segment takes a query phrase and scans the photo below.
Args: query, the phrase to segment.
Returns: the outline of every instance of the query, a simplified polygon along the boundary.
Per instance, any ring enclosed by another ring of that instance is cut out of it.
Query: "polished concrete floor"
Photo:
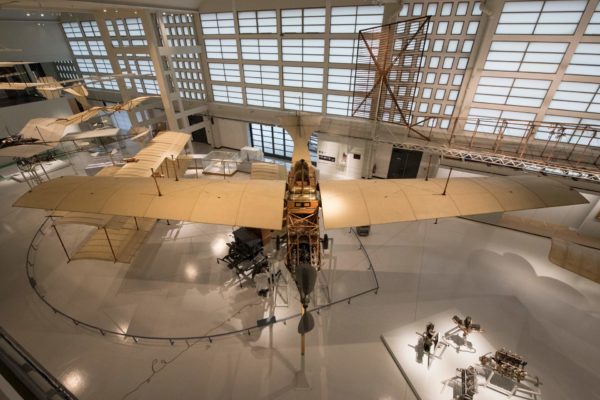
[[[547,239],[459,219],[374,226],[364,243],[379,277],[380,291],[333,306],[315,316],[317,328],[307,336],[306,357],[300,358],[296,321],[212,341],[162,342],[124,339],[87,330],[52,312],[32,291],[25,274],[25,258],[29,244],[45,215],[43,211],[12,208],[11,203],[28,188],[26,184],[0,180],[0,253],[3,259],[0,283],[0,324],[81,399],[412,399],[409,388],[379,339],[382,334],[452,308],[469,313],[484,326],[486,340],[495,347],[506,347],[521,354],[529,361],[528,370],[542,379],[544,400],[600,399],[600,286],[551,264],[547,259],[550,243]],[[261,300],[251,287],[241,288],[233,283],[231,271],[215,262],[231,232],[230,227],[160,222],[137,259],[130,265],[85,261],[68,263],[53,233],[43,239],[36,257],[36,278],[46,298],[58,307],[84,321],[133,334],[176,336],[212,334],[247,326],[273,307],[277,316],[295,314],[294,291],[290,291],[289,305]],[[328,232],[334,239],[333,300],[371,288],[374,282],[354,236],[344,230]],[[64,230],[68,249],[88,232],[84,229]],[[53,176],[75,173],[72,168],[55,171]],[[75,166],[87,162],[84,155],[75,157]]]

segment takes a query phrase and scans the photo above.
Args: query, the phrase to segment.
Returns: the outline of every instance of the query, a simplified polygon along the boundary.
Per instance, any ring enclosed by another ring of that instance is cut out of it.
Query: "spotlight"
[[[107,9],[103,9],[103,12],[106,13],[107,11]]]
[[[30,17],[28,16],[31,16],[31,13],[27,12],[26,15],[26,16]]]
[[[43,17],[46,15],[43,13],[41,13],[40,16]]]

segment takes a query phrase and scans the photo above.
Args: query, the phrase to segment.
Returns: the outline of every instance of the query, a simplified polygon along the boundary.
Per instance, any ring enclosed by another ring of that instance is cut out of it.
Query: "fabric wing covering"
[[[26,193],[15,202],[14,206],[59,211],[68,211],[174,220],[278,230],[282,228],[285,181],[265,180],[231,181],[211,180],[185,180],[157,179],[162,196],[158,195],[156,184],[153,178],[139,178],[95,176],[91,177],[67,176],[42,183]]]
[[[450,179],[445,196],[443,194],[446,179],[368,180],[320,181],[320,187],[324,223],[325,229],[330,229],[378,224],[490,213],[580,204],[584,204],[588,201],[576,191],[551,179],[537,176],[518,176],[512,177],[457,178]]]

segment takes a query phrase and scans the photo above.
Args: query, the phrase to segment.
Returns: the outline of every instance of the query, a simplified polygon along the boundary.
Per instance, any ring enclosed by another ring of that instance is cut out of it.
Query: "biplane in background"
[[[17,135],[13,135],[0,139],[0,157],[29,158],[56,148],[61,141],[70,141],[115,136],[114,130],[101,129],[83,132],[71,132],[69,135],[67,127],[87,121],[101,113],[111,113],[121,111],[130,111],[144,102],[160,98],[156,96],[141,96],[123,103],[106,106],[95,106],[76,114],[62,118],[35,118],[30,120]],[[148,133],[148,129],[141,131],[134,131],[132,138],[137,138]]]
[[[302,338],[302,354],[304,354],[304,334],[313,329],[314,321],[309,311],[309,296],[314,289],[317,273],[321,266],[322,244],[319,219],[321,212],[325,229],[332,229],[399,222],[570,205],[587,203],[586,199],[576,191],[549,178],[531,175],[499,177],[439,179],[408,179],[327,181],[318,179],[315,168],[311,165],[308,144],[310,136],[319,127],[321,116],[295,116],[280,119],[279,125],[287,130],[295,143],[291,169],[286,180],[200,180],[169,178],[101,176],[88,177],[66,176],[40,184],[19,198],[13,206],[68,212],[80,212],[114,216],[185,221],[276,230],[287,228],[287,247],[286,266],[294,279],[300,295],[302,316],[298,328]]]

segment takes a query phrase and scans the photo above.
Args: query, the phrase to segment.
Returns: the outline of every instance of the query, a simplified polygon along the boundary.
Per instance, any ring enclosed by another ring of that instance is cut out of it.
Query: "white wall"
[[[42,26],[37,26],[38,22],[18,21],[2,21],[0,24],[0,45],[13,49],[15,48],[22,49],[22,52],[0,52],[0,61],[12,61],[19,60],[35,62],[49,62],[59,60],[71,59],[71,55],[61,27],[60,23],[52,21],[44,21]]]
[[[57,118],[69,116],[73,114],[67,98],[57,98],[59,99],[46,100],[0,108],[0,137],[4,137],[8,135],[7,130],[12,134],[18,133],[30,119],[34,118],[51,117]]]
[[[241,148],[249,145],[248,136],[248,123],[246,122],[214,118],[215,125],[213,125],[212,134],[213,146],[217,148],[224,147],[241,150]]]

